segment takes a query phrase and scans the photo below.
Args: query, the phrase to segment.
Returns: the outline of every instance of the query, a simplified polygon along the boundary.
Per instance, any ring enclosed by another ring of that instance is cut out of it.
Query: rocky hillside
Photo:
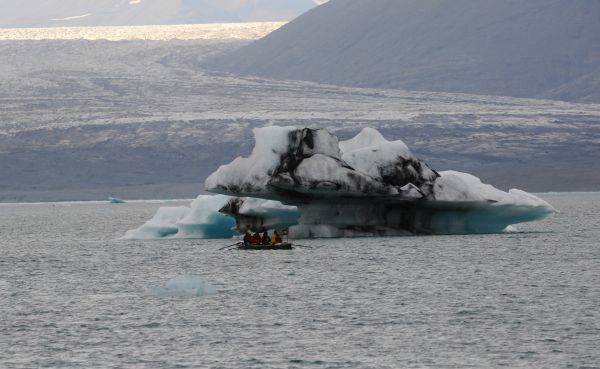
[[[217,59],[209,67],[231,72],[280,79],[294,79],[349,86],[387,88],[543,98],[600,103],[600,0],[594,0],[355,0],[333,0],[306,13],[278,31],[246,47]]]

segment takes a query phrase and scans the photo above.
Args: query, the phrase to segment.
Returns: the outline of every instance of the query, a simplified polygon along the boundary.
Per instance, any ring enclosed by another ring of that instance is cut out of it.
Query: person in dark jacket
[[[268,233],[268,232],[265,231],[262,236],[261,240],[261,244],[264,245],[270,245],[271,243],[271,239]]]
[[[252,236],[250,232],[251,231],[246,231],[246,232],[243,239],[244,246],[248,246],[252,244],[251,243]]]
[[[260,245],[261,241],[261,236],[257,232],[253,234],[251,238],[251,244],[254,245]]]

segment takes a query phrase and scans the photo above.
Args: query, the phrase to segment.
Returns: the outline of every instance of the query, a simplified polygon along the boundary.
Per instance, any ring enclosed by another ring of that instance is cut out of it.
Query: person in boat
[[[261,237],[259,233],[257,232],[256,232],[252,235],[251,240],[251,244],[254,245],[260,245],[261,243]]]
[[[276,230],[275,230],[272,236],[271,243],[274,245],[281,244],[283,242],[282,239]]]
[[[261,241],[261,245],[271,245],[271,238],[268,233],[269,232],[265,231],[262,236]]]
[[[244,236],[243,241],[244,246],[248,246],[251,245],[252,241],[252,236],[249,230],[247,230]]]

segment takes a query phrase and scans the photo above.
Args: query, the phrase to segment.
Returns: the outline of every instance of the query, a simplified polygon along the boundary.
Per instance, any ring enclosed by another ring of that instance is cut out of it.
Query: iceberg
[[[108,199],[109,203],[114,204],[120,204],[125,203],[125,201],[119,198],[115,197],[109,197]]]
[[[534,195],[515,189],[505,192],[483,183],[474,175],[453,171],[437,172],[415,156],[402,141],[387,141],[377,130],[365,128],[354,138],[340,143],[336,136],[327,130],[291,127],[263,127],[254,130],[256,144],[250,156],[237,158],[229,164],[222,166],[205,180],[206,191],[229,196],[276,201],[286,206],[296,207],[300,215],[296,224],[289,229],[292,237],[330,237],[391,236],[411,234],[448,234],[499,233],[514,224],[542,219],[556,211],[551,205]],[[252,202],[247,202],[247,208],[255,207]],[[263,212],[259,217],[268,218]]]
[[[355,138],[340,142],[329,130],[274,126],[254,129],[255,146],[249,157],[239,157],[218,169],[205,180],[205,188],[215,196],[200,195],[189,207],[161,207],[154,217],[139,228],[126,232],[125,239],[196,238],[230,238],[247,230],[258,231],[289,229],[290,236],[295,238],[342,237],[499,233],[511,229],[514,224],[542,219],[556,211],[551,205],[536,196],[517,189],[502,191],[469,174],[455,171],[436,171],[415,156],[403,141],[387,141],[376,129],[364,128]]]
[[[169,207],[160,207],[153,218],[138,228],[127,231],[123,239],[130,239],[145,240],[170,238],[191,239],[226,239],[231,238],[247,230],[264,231],[271,229],[285,229],[298,223],[300,214],[297,208],[293,206],[286,206],[277,201],[265,200],[254,198],[243,198],[220,195],[211,196],[207,195],[200,195],[189,206]]]
[[[123,239],[150,239],[173,238],[196,238],[209,239],[230,238],[237,234],[233,229],[235,222],[233,218],[219,212],[219,209],[231,199],[227,196],[218,196],[200,195],[191,203],[190,207],[181,206],[177,207],[160,207],[153,218],[138,228],[133,230],[127,231]]]

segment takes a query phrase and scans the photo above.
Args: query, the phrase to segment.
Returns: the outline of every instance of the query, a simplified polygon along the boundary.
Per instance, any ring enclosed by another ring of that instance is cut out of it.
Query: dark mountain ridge
[[[279,30],[245,47],[211,61],[209,67],[238,74],[246,74],[277,79],[303,80],[347,86],[389,88],[543,98],[587,102],[600,102],[600,0],[333,0],[307,12]]]

